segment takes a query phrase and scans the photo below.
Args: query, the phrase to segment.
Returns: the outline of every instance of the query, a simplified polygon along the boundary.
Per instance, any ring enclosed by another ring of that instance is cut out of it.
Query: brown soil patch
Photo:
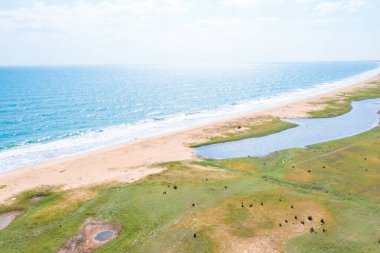
[[[242,162],[238,160],[230,160],[222,162],[224,166],[225,167],[230,168],[235,171],[242,171],[247,172],[247,171],[251,172],[255,172],[256,170],[256,166],[253,164],[245,162]]]
[[[183,164],[190,166],[192,169],[200,171],[215,172],[225,172],[225,170],[220,168],[210,167],[212,166],[204,166],[191,164],[185,163]]]
[[[380,165],[380,158],[375,157],[371,156],[373,157],[368,157],[367,159],[368,161],[373,163],[378,164]]]
[[[315,233],[323,233],[322,230],[329,228],[331,219],[327,211],[318,204],[310,201],[298,201],[293,204],[293,209],[288,203],[271,201],[261,206],[259,202],[254,202],[252,207],[248,207],[250,202],[243,202],[245,207],[241,207],[240,201],[234,201],[230,200],[225,203],[223,207],[211,208],[192,213],[172,226],[191,229],[197,231],[210,231],[210,236],[214,242],[216,252],[248,252],[257,253],[282,252],[285,242],[295,236],[305,233],[310,233],[310,229],[314,229]],[[235,207],[234,212],[244,210],[247,214],[240,219],[231,220],[231,206]],[[310,215],[313,220],[307,220]],[[320,224],[323,218],[324,224]]]
[[[307,170],[296,169],[290,173],[286,176],[286,180],[288,180],[294,182],[302,182],[300,183],[308,182],[312,181],[315,177],[313,174],[313,170],[310,170],[310,172]]]
[[[81,226],[79,233],[68,241],[63,247],[58,250],[58,253],[89,253],[91,252],[117,237],[121,231],[121,227],[118,225],[104,223],[90,218]],[[95,240],[96,235],[100,232],[108,230],[113,231],[113,236],[106,240],[102,241]]]
[[[202,174],[201,176],[206,178],[209,179],[219,179],[223,178],[223,179],[236,177],[231,173],[231,172],[224,169],[211,167],[212,166],[204,166],[189,164],[190,168],[197,172],[201,172]]]

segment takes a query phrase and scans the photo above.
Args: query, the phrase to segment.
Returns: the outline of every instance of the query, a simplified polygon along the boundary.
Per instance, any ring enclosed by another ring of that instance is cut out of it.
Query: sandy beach
[[[264,116],[291,118],[307,117],[309,111],[316,110],[323,105],[323,99],[330,98],[339,99],[338,95],[368,86],[370,81],[380,81],[380,75],[378,74],[368,80],[309,98],[275,106],[271,108],[231,119],[231,118],[201,126],[132,142],[117,146],[63,159],[56,160],[45,163],[0,174],[0,203],[12,201],[12,196],[26,190],[44,186],[60,187],[64,189],[68,189],[105,183],[115,181],[127,183],[138,180],[150,174],[159,173],[162,169],[153,165],[168,161],[200,159],[188,145],[201,142],[227,128],[239,125],[243,122],[262,121]]]

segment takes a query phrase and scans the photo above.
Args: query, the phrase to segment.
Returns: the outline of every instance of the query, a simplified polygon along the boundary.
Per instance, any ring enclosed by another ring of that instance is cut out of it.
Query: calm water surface
[[[200,124],[224,117],[258,109],[262,107],[313,94],[361,80],[379,70],[379,63],[371,61],[364,62],[277,63],[242,65],[185,65],[181,66],[159,65],[42,67],[0,67],[0,172],[48,160],[71,155],[128,141]]]
[[[197,154],[204,157],[217,159],[253,156],[265,156],[276,151],[292,148],[303,148],[309,145],[329,141],[355,135],[369,130],[378,125],[379,121],[379,115],[377,114],[380,110],[380,99],[373,99],[352,103],[353,108],[349,113],[333,118],[309,119],[299,119],[293,120],[285,119],[283,120],[300,126],[270,135],[257,138],[251,138],[243,140],[210,145],[196,148]]]

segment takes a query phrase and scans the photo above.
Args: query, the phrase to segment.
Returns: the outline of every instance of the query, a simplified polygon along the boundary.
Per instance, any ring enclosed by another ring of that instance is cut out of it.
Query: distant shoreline
[[[162,116],[158,115],[148,113],[144,118],[134,123],[126,124],[120,124],[116,123],[109,126],[97,128],[98,127],[80,130],[74,125],[72,129],[63,136],[56,136],[54,128],[58,127],[60,123],[49,123],[52,129],[47,137],[41,130],[36,131],[38,136],[29,138],[26,133],[25,140],[18,140],[16,136],[15,143],[18,141],[27,142],[28,144],[6,148],[0,152],[0,158],[3,162],[0,166],[0,171],[4,172],[39,165],[48,162],[83,155],[87,153],[111,148],[128,143],[133,143],[137,140],[144,140],[144,139],[203,126],[227,120],[298,101],[307,98],[353,84],[366,79],[375,74],[380,72],[380,63],[376,68],[362,72],[358,74],[333,81],[327,81],[309,87],[294,89],[303,85],[293,85],[293,90],[280,92],[277,88],[272,92],[267,92],[269,95],[247,100],[243,102],[227,104],[219,106],[215,109],[203,110],[193,113],[189,112],[175,113]],[[115,115],[125,115],[119,111],[114,111],[110,119],[113,119]],[[64,122],[58,117],[52,117],[59,122]],[[43,129],[42,125],[37,123],[37,129]],[[284,86],[286,87],[290,84],[284,80]],[[12,130],[8,130],[8,133],[18,134]],[[78,119],[68,117],[67,120],[74,120]],[[166,111],[163,109],[156,109],[160,112]],[[275,82],[282,81],[274,78]],[[101,112],[98,116],[102,115],[106,118]],[[30,117],[24,114],[23,117]]]
[[[0,202],[4,202],[8,198],[24,190],[48,185],[55,186],[61,186],[66,189],[105,183],[113,181],[126,182],[132,182],[140,179],[150,174],[159,172],[163,170],[153,164],[177,160],[191,160],[198,159],[189,145],[205,139],[207,135],[205,131],[212,129],[216,131],[224,124],[235,124],[243,118],[250,118],[255,121],[257,117],[269,115],[274,117],[291,118],[307,117],[309,111],[317,109],[321,106],[309,103],[318,103],[324,98],[333,98],[341,92],[349,92],[357,88],[367,87],[369,81],[380,81],[380,74],[376,75],[366,80],[344,87],[339,87],[332,90],[294,101],[288,101],[255,111],[229,117],[198,126],[163,134],[129,143],[117,145],[66,158],[51,161],[38,165],[19,169],[0,174],[0,185],[7,185],[0,189]]]

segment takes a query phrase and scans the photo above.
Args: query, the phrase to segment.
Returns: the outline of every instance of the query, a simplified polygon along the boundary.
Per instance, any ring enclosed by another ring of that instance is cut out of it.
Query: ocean
[[[36,164],[49,160],[60,158],[189,127],[257,110],[292,100],[309,96],[354,83],[380,72],[379,62],[371,61],[354,62],[269,63],[237,65],[115,65],[93,66],[13,67],[0,67],[0,172]]]

